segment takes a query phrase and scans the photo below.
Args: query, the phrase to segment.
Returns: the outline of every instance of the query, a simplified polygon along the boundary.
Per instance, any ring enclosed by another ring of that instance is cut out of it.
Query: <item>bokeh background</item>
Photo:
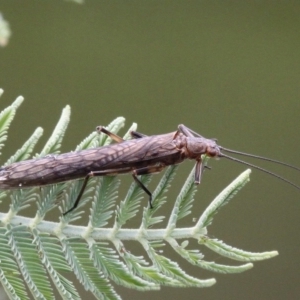
[[[98,125],[105,125],[118,116],[126,117],[128,127],[133,122],[139,123],[139,131],[149,135],[174,131],[180,122],[207,137],[216,137],[222,146],[279,159],[300,166],[299,118],[300,114],[300,1],[136,1],[104,1],[86,0],[84,6],[64,1],[0,1],[0,10],[11,26],[12,36],[8,45],[0,50],[0,87],[6,91],[1,98],[1,109],[7,106],[19,95],[23,95],[25,100],[10,130],[7,146],[3,151],[2,163],[24,142],[37,126],[45,128],[44,143],[51,133],[65,104],[70,104],[72,109],[71,122],[61,151],[70,151]],[[189,265],[167,248],[168,256],[177,260],[186,272],[203,279],[215,277],[218,284],[206,289],[179,289],[163,287],[159,292],[138,292],[117,287],[117,291],[126,299],[193,299],[298,299],[300,295],[300,243],[299,238],[300,192],[288,185],[258,171],[253,171],[250,183],[218,214],[209,230],[210,236],[218,238],[231,245],[253,252],[279,250],[279,257],[255,263],[254,268],[242,274],[230,275],[214,274]],[[197,194],[194,210],[183,226],[192,225],[192,218],[198,216],[215,195],[247,167],[226,160],[210,161],[213,170],[206,172]],[[172,208],[172,202],[193,164],[189,162],[182,165],[169,195],[169,202],[165,209],[166,217]],[[261,166],[267,167],[300,185],[299,173],[280,167],[257,162]],[[221,263],[236,264],[204,249],[207,259]],[[124,175],[121,187],[126,191],[131,180]],[[137,215],[136,225],[141,221]]]

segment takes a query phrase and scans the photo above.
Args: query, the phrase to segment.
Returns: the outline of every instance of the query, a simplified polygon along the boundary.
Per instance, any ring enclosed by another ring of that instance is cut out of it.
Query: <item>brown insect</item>
[[[116,175],[126,173],[131,173],[134,179],[139,185],[149,196],[149,202],[151,208],[152,206],[152,194],[143,184],[136,175],[141,175],[159,172],[167,166],[181,163],[186,159],[196,159],[195,180],[196,185],[200,183],[203,172],[205,166],[202,162],[202,155],[206,155],[210,157],[223,157],[249,166],[267,173],[280,179],[299,189],[300,187],[286,179],[265,169],[249,163],[227,155],[222,152],[228,152],[260,159],[283,165],[300,171],[300,168],[275,160],[229,149],[219,146],[214,139],[207,139],[183,125],[179,125],[176,132],[159,135],[149,136],[133,131],[131,133],[133,139],[125,141],[120,137],[108,131],[102,126],[97,127],[98,132],[103,132],[118,143],[102,147],[66,153],[58,155],[49,155],[42,158],[28,160],[14,163],[0,169],[0,189],[9,189],[48,185],[76,179],[84,178],[83,184],[72,208],[65,212],[64,215],[75,209],[80,201],[89,179],[94,176]]]

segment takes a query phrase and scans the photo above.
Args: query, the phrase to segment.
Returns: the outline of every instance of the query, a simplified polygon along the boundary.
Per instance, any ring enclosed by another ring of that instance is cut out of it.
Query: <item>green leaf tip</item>
[[[48,154],[58,154],[59,152],[60,147],[68,125],[70,121],[70,119],[71,109],[69,105],[65,105],[67,106],[62,110],[61,116],[51,136],[46,144],[43,149],[38,156],[38,157],[42,157]]]
[[[250,179],[250,177],[251,169],[247,169],[242,173],[225,188],[210,204],[203,213],[199,220],[197,224],[197,227],[202,228],[207,226],[212,222],[213,218],[214,215],[218,212],[220,208],[229,202],[233,197]]]
[[[3,47],[7,46],[8,43],[11,35],[11,31],[9,22],[5,20],[2,14],[0,12],[0,46]]]
[[[23,103],[24,99],[24,97],[22,96],[18,96],[14,102],[12,103],[12,107],[14,107],[16,109]]]

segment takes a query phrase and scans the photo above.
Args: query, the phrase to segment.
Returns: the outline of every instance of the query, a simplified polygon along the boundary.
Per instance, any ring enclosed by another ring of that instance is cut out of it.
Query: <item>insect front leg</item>
[[[195,184],[200,184],[202,176],[205,166],[202,161],[203,160],[197,160],[196,164],[195,173]]]
[[[179,125],[178,126],[178,132],[180,132],[184,134],[185,136],[190,137],[198,137],[202,138],[204,137],[191,129],[182,124],[181,124]],[[215,138],[209,138],[212,140],[216,142],[217,142],[217,139]]]
[[[182,124],[181,124],[179,125],[178,126],[178,131],[184,134],[185,136],[190,137],[204,137],[202,136],[186,126]]]

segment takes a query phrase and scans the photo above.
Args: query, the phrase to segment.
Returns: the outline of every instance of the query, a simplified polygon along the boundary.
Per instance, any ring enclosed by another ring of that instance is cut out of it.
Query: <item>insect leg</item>
[[[195,184],[200,184],[202,176],[205,166],[202,162],[202,160],[197,160],[196,164],[195,173]]]
[[[65,215],[72,211],[77,207],[86,187],[88,182],[90,178],[96,176],[115,175],[123,173],[127,173],[131,171],[131,168],[126,167],[128,168],[119,168],[118,170],[114,169],[107,170],[101,171],[92,171],[86,175],[79,193],[75,201],[73,206],[67,211],[62,214]],[[149,202],[150,208],[153,208],[152,203],[152,194],[145,186],[137,177],[137,175],[142,175],[159,172],[165,167],[162,165],[158,165],[160,166],[147,167],[134,170],[132,175],[134,179],[137,183],[146,193],[149,197]]]
[[[152,203],[152,194],[142,182],[137,178],[135,174],[132,174],[133,178],[135,181],[144,191],[149,197],[149,204],[150,208],[153,208]]]
[[[109,131],[102,126],[97,126],[96,130],[99,132],[101,132],[107,135],[115,141],[119,143],[124,141],[124,139],[117,135]]]
[[[123,173],[127,173],[131,171],[131,168],[127,168],[121,168],[117,170],[113,169],[106,170],[102,171],[92,171],[85,176],[82,186],[78,195],[75,201],[73,206],[67,211],[62,214],[65,215],[72,211],[77,207],[82,196],[89,180],[91,177],[100,176],[110,175],[112,176]]]
[[[78,205],[81,198],[83,194],[88,182],[91,176],[92,177],[93,175],[91,171],[84,179],[82,186],[78,195],[73,205],[70,209],[63,213],[64,216],[75,209]]]
[[[143,134],[135,131],[131,131],[130,133],[132,137],[137,139],[138,138],[146,137],[147,136]]]
[[[106,129],[102,126],[99,126],[96,128],[98,132],[101,132],[107,135],[115,141],[119,143],[124,141],[124,139],[119,136],[114,134]],[[133,139],[134,138],[140,138],[145,137],[147,136],[143,134],[135,131],[131,131],[130,133]]]
[[[146,167],[134,170],[132,176],[135,181],[145,192],[149,197],[149,205],[151,209],[153,208],[152,203],[152,194],[142,182],[138,179],[137,175],[143,175],[160,172],[165,166],[163,165],[157,165],[159,166],[147,167]]]
[[[198,137],[202,137],[202,136],[189,128],[182,124],[181,124],[179,125],[178,126],[178,131],[189,137],[194,137],[194,136]]]

